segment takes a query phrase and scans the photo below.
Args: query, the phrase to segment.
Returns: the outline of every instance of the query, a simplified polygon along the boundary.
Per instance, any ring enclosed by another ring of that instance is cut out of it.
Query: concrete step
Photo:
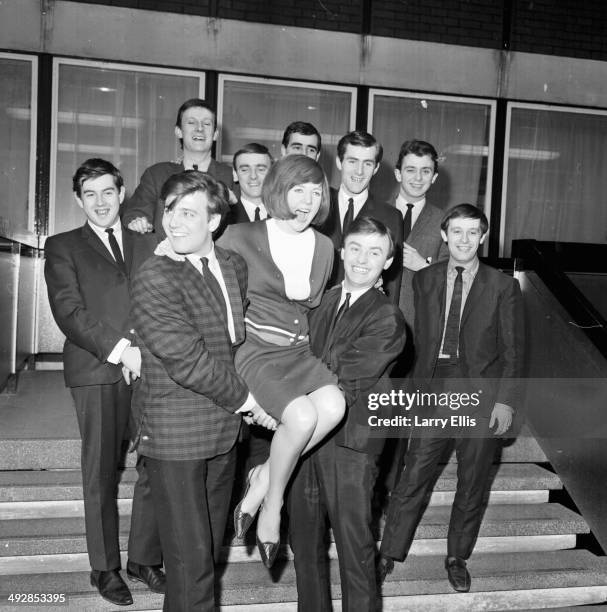
[[[80,465],[80,450],[81,444],[79,439],[43,439],[15,438],[0,440],[0,470],[23,470],[78,469]],[[547,459],[536,440],[528,435],[523,435],[514,440],[506,440],[496,455],[496,462],[507,463],[546,463]],[[125,463],[126,467],[134,467],[136,459],[135,453],[130,453],[126,456]]]
[[[588,526],[581,516],[558,504],[549,503],[543,504],[488,506],[479,535],[493,538],[508,537],[522,540],[529,536],[572,536],[576,534],[588,532]],[[16,519],[0,521],[0,556],[11,557],[25,555],[48,555],[66,553],[82,553],[86,551],[86,544],[84,536],[84,520],[81,516],[72,518]],[[449,506],[435,506],[427,509],[416,533],[417,539],[422,540],[446,539],[450,510]],[[120,529],[122,537],[121,545],[125,548],[130,524],[130,514],[121,514]],[[229,533],[224,544],[231,545],[253,544],[254,533],[251,529],[246,542],[232,538]],[[383,520],[380,524],[376,539],[380,540],[383,529]]]
[[[46,501],[10,502],[0,502],[0,521],[5,520],[78,517],[84,514],[83,500],[68,500]],[[531,489],[530,491],[491,491],[488,500],[490,505],[536,504],[549,502],[549,491],[545,490],[536,491]],[[455,495],[454,491],[433,492],[429,502],[429,506],[451,506]],[[121,495],[117,501],[121,512],[126,513],[131,511],[132,500]]]
[[[494,555],[474,554],[468,563],[473,579],[470,594],[454,594],[448,583],[442,557],[409,556],[404,564],[399,564],[383,586],[383,607],[384,611],[473,610],[533,609],[554,605],[570,605],[604,602],[607,594],[607,560],[593,555],[587,551],[571,551]],[[279,561],[270,574],[260,563],[232,564],[221,568],[217,579],[220,584],[221,609],[226,612],[233,606],[239,612],[292,610],[297,599],[294,570],[291,561]],[[69,594],[69,610],[112,610],[90,587],[88,572],[65,572],[60,575],[47,573],[3,576],[1,592],[45,592]],[[161,609],[162,597],[145,591],[140,583],[130,583],[135,599],[133,610]],[[332,596],[336,601],[341,597],[337,562],[331,561]]]
[[[13,470],[0,472],[0,503],[13,502],[76,500],[82,499],[82,481],[80,469],[48,470]],[[556,474],[538,465],[530,463],[506,463],[494,466],[492,474],[492,492],[533,492],[530,498],[537,497],[540,491],[562,488],[562,484]],[[449,463],[444,468],[435,488],[436,493],[451,492],[455,490],[457,464]],[[123,471],[118,494],[118,498],[131,498],[137,474],[135,469],[131,467]]]
[[[81,469],[71,469],[13,470],[0,472],[0,503],[11,502],[54,501],[63,500],[82,500],[82,480]],[[137,472],[133,467],[125,469],[122,473],[118,494],[118,498],[132,498],[133,492],[133,485],[137,478]]]
[[[0,521],[8,520],[31,519],[80,517],[84,515],[84,501],[76,499],[72,500],[0,502]],[[496,505],[535,504],[548,502],[549,496],[549,490],[533,490],[513,491],[491,491],[488,500],[489,505]],[[432,493],[429,506],[451,506],[455,495],[455,491],[440,491]],[[132,499],[120,497],[117,501],[119,511],[124,514],[132,511]]]
[[[80,455],[81,443],[79,439],[40,439],[16,438],[0,440],[0,470],[31,470],[80,469]],[[130,453],[126,455],[124,464],[128,467],[134,467],[136,462],[136,453]]]
[[[0,575],[52,572],[60,573],[87,570],[90,566],[86,551],[78,553],[21,555],[13,556],[0,556]],[[572,549],[576,544],[576,534],[556,534],[552,535],[528,536],[485,536],[478,539],[474,552],[496,554],[518,552],[554,551]],[[246,544],[223,545],[221,552],[222,563],[260,562],[260,558],[257,549],[252,540],[248,540]],[[444,557],[447,549],[446,538],[419,539],[414,540],[410,551],[411,555],[436,555]],[[286,543],[281,546],[279,557],[292,560],[292,552]],[[126,567],[128,538],[124,536],[121,540],[123,566]],[[332,538],[327,550],[328,558],[337,559],[336,548]],[[379,549],[380,542],[376,542]]]

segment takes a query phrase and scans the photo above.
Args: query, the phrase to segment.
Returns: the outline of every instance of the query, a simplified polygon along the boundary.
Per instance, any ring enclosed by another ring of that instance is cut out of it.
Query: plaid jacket
[[[164,256],[154,256],[143,265],[133,281],[132,300],[132,315],[142,354],[142,377],[135,387],[133,409],[139,424],[138,439],[140,454],[163,460],[189,460],[210,458],[228,451],[236,441],[242,418],[233,412],[244,405],[249,389],[234,369],[233,350],[245,339],[243,304],[246,292],[247,272],[245,261],[238,254],[216,247],[216,253],[228,292],[235,325],[236,341],[233,346],[229,336],[223,307],[206,285],[203,277],[189,261],[176,261]]]

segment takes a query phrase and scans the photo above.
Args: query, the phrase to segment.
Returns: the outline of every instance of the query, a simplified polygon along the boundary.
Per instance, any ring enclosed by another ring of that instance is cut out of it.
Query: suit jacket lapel
[[[326,311],[326,315],[321,326],[316,330],[318,334],[324,335],[325,339],[322,355],[322,359],[325,360],[332,346],[334,337],[333,323],[341,296],[341,287],[339,290],[335,290],[327,294]]]
[[[116,268],[120,269],[118,265],[111,254],[97,234],[90,227],[87,222],[82,229],[82,236],[88,245]]]
[[[338,245],[341,245],[342,237],[342,232],[339,208],[339,204],[338,191],[331,191],[331,220],[330,222],[332,226],[330,229],[336,249],[340,249]]]
[[[416,237],[424,232],[425,228],[428,224],[431,216],[429,212],[427,202],[423,208],[418,217],[414,225],[408,238],[407,242],[411,243]]]
[[[234,325],[235,335],[235,344],[238,344],[244,340],[245,332],[242,297],[235,269],[230,260],[230,255],[220,248],[216,248],[215,251],[220,267],[229,297]]]
[[[486,280],[483,264],[479,264],[479,268],[473,282],[465,302],[460,324],[460,330],[464,327],[465,323],[469,316],[475,305],[481,303],[480,299]]]
[[[127,230],[123,229],[122,232],[122,245],[125,264],[129,276],[130,277],[133,263],[133,237]]]
[[[369,194],[367,198],[356,217],[363,216],[373,216],[372,213],[373,206],[374,202],[371,196]]]
[[[446,311],[446,303],[447,265],[442,265],[437,271],[434,278],[434,285],[432,293],[434,297],[433,306],[436,310],[437,316],[432,317],[438,321],[438,326],[435,330],[436,334],[436,344],[437,342],[436,352],[437,356],[440,350],[440,346],[445,325]]]

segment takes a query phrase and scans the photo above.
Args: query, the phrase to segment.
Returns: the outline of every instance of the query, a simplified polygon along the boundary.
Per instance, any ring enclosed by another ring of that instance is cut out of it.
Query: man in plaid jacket
[[[212,235],[227,210],[226,189],[209,175],[195,171],[187,171],[170,177],[162,188],[161,198],[165,205],[163,227],[168,237],[157,248],[154,256],[141,267],[133,283],[133,317],[136,332],[141,339],[142,377],[135,394],[134,405],[139,414],[138,450],[149,474],[153,503],[156,509],[167,578],[164,610],[189,612],[215,610],[214,569],[223,538],[235,468],[235,446],[241,423],[241,413],[250,414],[255,422],[273,426],[273,420],[258,406],[234,368],[233,355],[235,349],[244,339],[244,302],[247,283],[246,263],[238,254],[214,246]]]

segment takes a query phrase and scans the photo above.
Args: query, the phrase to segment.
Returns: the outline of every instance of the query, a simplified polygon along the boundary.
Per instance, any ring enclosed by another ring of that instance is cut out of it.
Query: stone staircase
[[[455,464],[448,463],[440,476],[407,561],[397,565],[383,587],[383,611],[495,610],[521,610],[591,605],[607,602],[607,559],[577,546],[580,534],[589,533],[583,517],[556,501],[562,486],[557,476],[545,467],[545,457],[533,439],[523,436],[502,451],[500,464],[495,466],[493,484],[479,539],[469,565],[473,580],[471,593],[455,594],[449,586],[443,564],[450,507],[455,486]],[[89,583],[83,516],[78,438],[69,398],[57,372],[29,372],[21,378],[18,396],[0,396],[0,480],[0,610],[23,610],[28,608],[7,603],[8,593],[65,593],[69,601],[59,610],[96,611],[116,609],[101,599]],[[219,577],[222,612],[284,612],[296,610],[297,595],[291,557],[287,546],[271,574],[260,564],[253,540],[239,541],[228,532],[222,553],[224,562]],[[119,490],[122,549],[126,549],[134,478],[133,457],[129,456]],[[163,597],[151,593],[139,583],[130,583],[135,603],[128,610],[161,610]],[[331,544],[329,551],[335,607],[339,611],[340,587],[335,551]],[[376,537],[381,538],[381,520]]]

